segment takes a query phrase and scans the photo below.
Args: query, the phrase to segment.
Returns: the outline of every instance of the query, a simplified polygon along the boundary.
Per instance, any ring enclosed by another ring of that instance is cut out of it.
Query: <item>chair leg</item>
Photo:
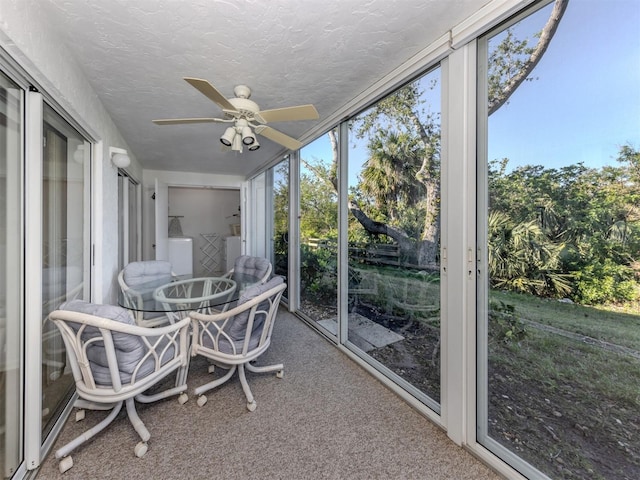
[[[261,373],[274,372],[282,373],[284,368],[283,364],[277,364],[266,366],[256,366],[248,362],[246,365],[247,370],[254,373]],[[281,375],[278,376],[281,377]]]
[[[247,409],[250,411],[254,411],[257,405],[251,391],[246,378],[245,369],[245,364],[240,364],[238,368],[239,377],[243,391],[244,391],[247,401]],[[250,367],[246,364],[248,369]]]
[[[258,373],[277,372],[278,378],[282,378],[284,368],[283,364],[278,364],[266,366],[256,366],[248,362],[247,363],[239,365],[238,369],[240,381],[247,400],[247,409],[253,412],[256,408],[256,403],[249,386],[246,377],[246,373],[245,369],[253,373]]]
[[[184,404],[188,399],[186,392],[188,388],[187,383],[187,377],[189,365],[189,362],[184,366],[177,369],[175,387],[166,389],[154,394],[148,395],[144,393],[135,396],[135,400],[141,403],[150,403],[172,396],[181,394],[179,397],[179,403]]]
[[[113,409],[108,416],[95,426],[88,430],[57,450],[55,454],[56,459],[60,460],[65,457],[66,457],[77,447],[90,439],[103,430],[110,424],[111,424],[121,410],[123,403],[122,401],[116,403]]]
[[[176,376],[176,380],[175,387],[178,388],[184,385],[186,385],[188,373],[189,366],[189,362],[185,367],[181,367],[178,371]]]
[[[128,417],[132,425],[140,437],[143,442],[147,442],[150,438],[150,434],[148,430],[138,415],[136,410],[134,398],[129,398],[125,400],[126,409]]]
[[[205,384],[194,389],[194,393],[197,395],[200,395],[218,386],[223,384],[231,378],[235,372],[237,367],[234,364],[224,376],[211,382]]]

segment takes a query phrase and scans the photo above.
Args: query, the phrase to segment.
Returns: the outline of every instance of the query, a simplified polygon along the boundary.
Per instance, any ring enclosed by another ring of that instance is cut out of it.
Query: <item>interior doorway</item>
[[[202,187],[188,187],[168,186],[169,256],[175,269],[188,261],[189,250],[191,250],[191,269],[194,276],[218,275],[227,271],[227,259],[233,261],[239,253],[235,247],[240,244],[240,190]]]

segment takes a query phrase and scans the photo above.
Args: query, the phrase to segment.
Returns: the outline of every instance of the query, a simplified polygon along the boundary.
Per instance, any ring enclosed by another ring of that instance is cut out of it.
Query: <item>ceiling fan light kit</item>
[[[219,106],[224,114],[224,118],[201,118],[167,119],[152,120],[159,125],[166,125],[204,123],[233,123],[234,125],[227,128],[220,139],[221,143],[233,151],[242,152],[242,145],[247,146],[248,150],[254,151],[261,147],[254,134],[261,135],[292,150],[297,150],[302,146],[301,142],[279,131],[267,126],[267,122],[309,120],[315,120],[319,118],[318,113],[313,105],[304,105],[261,111],[258,105],[250,99],[251,89],[245,85],[237,85],[234,89],[235,98],[227,99],[207,80],[185,77],[186,81]]]
[[[232,151],[242,152],[242,141],[240,135],[236,134],[233,140],[233,142],[231,148]]]
[[[235,139],[236,133],[235,128],[233,127],[228,127],[225,131],[225,132],[220,139],[221,143],[224,145],[229,147],[232,146],[233,140]]]
[[[242,130],[242,140],[243,144],[248,145],[250,145],[254,143],[255,139],[255,137],[249,126],[245,126]]]

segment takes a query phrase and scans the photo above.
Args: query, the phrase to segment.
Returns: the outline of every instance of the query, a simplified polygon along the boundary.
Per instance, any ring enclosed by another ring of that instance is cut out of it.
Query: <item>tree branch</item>
[[[503,105],[504,105],[517,88],[523,83],[539,62],[547,49],[557,29],[561,19],[566,9],[569,0],[556,0],[551,14],[546,24],[541,33],[539,41],[531,55],[527,61],[523,69],[509,81],[503,90],[501,95],[497,96],[488,106],[488,114],[489,116],[496,111]]]
[[[363,212],[355,201],[349,199],[348,206],[349,210],[363,227],[368,232],[372,234],[384,234],[397,241],[400,246],[406,245],[411,242],[410,237],[402,230],[381,222],[375,221],[368,217],[366,213]]]

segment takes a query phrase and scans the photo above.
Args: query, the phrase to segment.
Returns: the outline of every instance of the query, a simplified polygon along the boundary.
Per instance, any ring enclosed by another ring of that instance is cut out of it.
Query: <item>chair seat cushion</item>
[[[214,347],[212,339],[207,335],[205,335],[202,342],[203,346],[207,348],[219,351],[219,352],[231,355],[239,355],[242,353],[244,345],[244,339],[237,341],[229,341],[228,337],[220,336],[218,339],[218,345],[217,349]],[[262,325],[258,329],[253,330],[249,341],[248,352],[258,347],[262,333]],[[214,327],[210,326],[209,330],[215,338],[217,331]]]
[[[112,332],[112,337],[115,349],[120,379],[123,384],[130,383],[133,377],[134,370],[149,350],[140,336],[118,332]],[[95,304],[80,300],[72,300],[61,305],[59,309],[88,314],[129,325],[135,325],[134,320],[127,310],[119,306]],[[111,386],[112,384],[104,342],[100,340],[92,343],[87,348],[87,355],[95,382],[99,385]],[[142,362],[136,374],[136,380],[140,380],[155,371],[155,359],[152,355]],[[83,332],[81,341],[86,342],[92,338],[101,337],[100,331],[95,327],[87,326]],[[166,350],[159,364],[163,365],[175,357],[175,349],[172,345]],[[162,339],[155,351],[160,353],[169,340]],[[77,333],[81,325],[74,322],[68,323]],[[157,341],[157,337],[146,337],[152,345]]]

